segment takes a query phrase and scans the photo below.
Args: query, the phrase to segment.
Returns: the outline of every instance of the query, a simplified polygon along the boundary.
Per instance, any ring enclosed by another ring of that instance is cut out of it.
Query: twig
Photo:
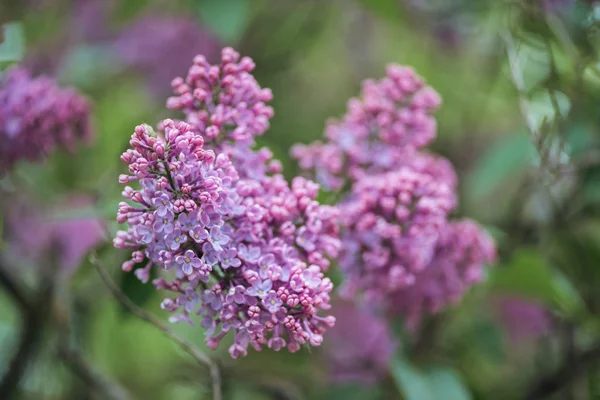
[[[3,264],[1,259],[0,262],[0,284],[4,289],[7,293],[22,310],[26,310],[30,308],[28,299],[27,299],[22,290],[17,283],[10,274],[5,266]]]
[[[220,372],[217,365],[212,359],[183,338],[178,335],[168,326],[161,321],[138,306],[125,295],[115,284],[102,266],[96,253],[90,254],[90,262],[96,269],[100,275],[103,281],[115,298],[121,302],[128,310],[141,319],[153,325],[169,337],[201,364],[209,368],[212,382],[212,388],[213,400],[222,400]]]
[[[117,383],[112,381],[96,370],[84,357],[78,350],[71,347],[66,343],[61,340],[58,350],[58,354],[61,359],[71,370],[75,374],[84,382],[87,388],[94,390],[98,393],[103,395],[103,398],[114,400],[132,400],[131,396],[121,387]]]
[[[531,400],[542,399],[552,395],[558,392],[587,369],[595,364],[600,363],[600,342],[589,349],[578,354],[572,357],[568,357],[560,368],[552,374],[542,379],[533,386],[526,397],[527,400]]]
[[[58,263],[54,261],[56,257],[50,257],[51,260],[47,267],[42,269],[43,274],[40,276],[40,280],[35,301],[31,303],[27,302],[25,296],[15,283],[8,279],[8,275],[2,274],[3,278],[2,282],[13,298],[22,306],[23,322],[22,334],[15,354],[7,367],[8,368],[0,382],[0,399],[9,399],[13,397],[26,370],[30,360],[35,354],[43,336],[44,328],[51,312],[51,305],[58,274],[56,273]]]

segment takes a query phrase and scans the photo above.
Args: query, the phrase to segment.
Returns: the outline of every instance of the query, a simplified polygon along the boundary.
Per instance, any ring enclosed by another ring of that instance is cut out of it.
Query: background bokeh
[[[498,263],[487,268],[484,282],[472,288],[461,302],[424,321],[416,331],[409,331],[398,317],[387,321],[385,326],[336,299],[333,311],[340,325],[325,335],[323,346],[293,354],[264,350],[237,361],[229,358],[225,347],[211,353],[222,365],[224,398],[239,400],[278,399],[519,399],[523,398],[600,399],[600,112],[600,2],[567,0],[143,0],[0,0],[0,24],[4,24],[0,54],[2,68],[17,60],[36,75],[45,74],[84,93],[92,107],[93,141],[73,154],[57,151],[44,163],[23,163],[0,180],[3,261],[32,292],[46,276],[40,269],[54,256],[46,250],[61,239],[69,253],[59,255],[65,267],[53,311],[69,322],[50,322],[41,327],[43,338],[21,384],[21,399],[102,399],[76,375],[57,351],[61,324],[70,326],[69,340],[100,373],[120,384],[136,399],[210,399],[209,374],[154,327],[133,316],[112,297],[85,255],[93,248],[122,290],[141,307],[167,320],[154,289],[119,269],[127,253],[113,248],[111,238],[118,229],[115,216],[122,189],[116,178],[126,169],[118,156],[125,150],[134,127],[174,115],[164,107],[172,78],[185,74],[194,55],[201,53],[215,62],[222,46],[230,45],[255,60],[258,83],[273,90],[275,115],[269,131],[257,140],[282,160],[288,178],[299,172],[288,151],[292,145],[322,138],[326,120],[343,114],[348,99],[358,94],[362,79],[383,77],[387,63],[411,65],[444,99],[438,114],[438,138],[430,148],[450,159],[459,173],[460,204],[456,215],[477,219],[495,238],[499,252]],[[0,291],[0,372],[4,372],[21,333],[19,308]],[[172,329],[205,350],[202,328],[178,324]],[[339,283],[339,273],[332,270],[331,279]]]

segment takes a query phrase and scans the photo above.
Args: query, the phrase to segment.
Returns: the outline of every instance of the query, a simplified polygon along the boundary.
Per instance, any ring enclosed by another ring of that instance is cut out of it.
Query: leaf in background
[[[392,374],[404,396],[405,400],[436,400],[440,399],[449,400],[470,400],[471,396],[469,392],[465,387],[458,375],[454,370],[444,367],[433,367],[426,370],[420,370],[409,364],[407,360],[397,359],[394,364]]]
[[[513,135],[505,136],[496,143],[485,153],[468,179],[468,189],[472,198],[478,198],[488,196],[500,185],[507,180],[524,171],[531,165],[536,155],[536,151],[528,135],[522,134],[515,134]]]
[[[114,52],[109,46],[103,45],[81,45],[73,49],[68,53],[61,69],[60,81],[67,84],[85,88],[93,86],[99,81],[105,81],[114,74],[118,72],[121,67],[114,56]]]
[[[144,284],[136,277],[134,272],[136,269],[145,267],[148,261],[144,260],[142,263],[138,263],[131,272],[122,272],[122,277],[119,285],[122,292],[136,304],[141,307],[151,298],[156,291],[154,287],[151,283],[156,276],[154,268],[151,269],[149,283]],[[123,306],[121,308],[123,317],[131,315],[127,308]]]
[[[462,400],[467,400],[471,399],[471,396],[464,386],[464,385],[456,372],[448,368],[438,368],[440,367],[429,370],[428,377],[433,399]]]
[[[223,42],[228,43],[237,41],[245,31],[250,20],[250,5],[248,0],[197,0],[197,9],[200,17],[203,24],[220,38]]]
[[[551,124],[557,117],[556,113],[560,113],[560,117],[566,117],[570,110],[570,100],[564,93],[557,91],[553,92],[558,110],[555,109],[551,93],[547,90],[541,90],[532,94],[526,102],[526,112],[525,119],[531,132],[538,132],[544,123]]]
[[[395,361],[393,366],[392,375],[403,394],[406,400],[434,400],[431,395],[426,376],[420,371],[415,368],[406,361],[407,360],[399,359]]]
[[[519,294],[526,297],[542,301],[548,305],[553,305],[561,298],[563,291],[560,287],[561,284],[555,280],[555,274],[538,250],[531,248],[522,248],[515,252],[509,263],[498,267],[493,270],[490,275],[490,281],[493,288],[505,292]]]
[[[364,7],[379,16],[391,19],[395,19],[399,16],[401,11],[400,4],[397,0],[360,0]]]
[[[525,40],[517,40],[509,34],[505,34],[505,40],[510,69],[513,82],[519,92],[528,92],[541,82],[548,78],[550,71],[550,56],[545,46],[543,39],[533,35],[525,37]]]
[[[23,57],[25,49],[25,42],[23,28],[22,24],[18,23],[8,23],[2,26],[3,34],[3,41],[0,45],[0,63],[8,63],[20,61]]]

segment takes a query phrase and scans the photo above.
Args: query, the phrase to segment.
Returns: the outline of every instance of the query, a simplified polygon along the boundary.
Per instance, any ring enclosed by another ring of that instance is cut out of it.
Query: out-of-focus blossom
[[[441,180],[429,174],[423,173],[405,167],[396,171],[368,177],[360,180],[355,184],[347,200],[340,205],[344,232],[342,238],[344,243],[340,265],[345,277],[344,286],[344,295],[353,296],[357,290],[364,292],[371,298],[387,298],[391,293],[414,285],[418,274],[429,268],[433,260],[441,231],[446,227],[448,214],[453,208],[456,201],[452,183]]]
[[[342,232],[342,251],[339,264],[344,276],[341,294],[345,297],[364,296],[367,301],[404,316],[409,324],[416,325],[424,314],[437,312],[462,297],[468,287],[481,279],[483,266],[493,261],[495,252],[493,241],[478,225],[471,221],[451,222],[448,217],[457,204],[457,175],[449,161],[423,149],[436,136],[436,122],[431,114],[441,103],[439,95],[408,67],[389,66],[386,77],[379,81],[368,80],[364,83],[361,99],[350,99],[347,112],[341,121],[328,124],[325,143],[294,146],[292,153],[299,161],[300,167],[313,175],[329,189],[341,192],[340,208]]]
[[[415,150],[428,144],[436,137],[436,121],[431,115],[441,103],[439,95],[430,87],[410,68],[397,65],[390,65],[387,70],[387,76],[379,81],[367,80],[363,84],[361,98],[354,98],[349,101],[347,112],[341,121],[331,120],[327,126],[325,143],[316,142],[310,145],[295,145],[292,150],[292,155],[299,160],[300,167],[305,170],[312,170],[318,181],[328,189],[341,189],[348,180],[355,181],[366,175],[390,171],[409,162]]]
[[[436,313],[461,299],[467,290],[473,285],[481,281],[484,274],[484,266],[493,263],[496,257],[496,250],[492,238],[475,222],[468,220],[450,222],[439,231],[439,237],[433,258],[428,267],[416,277],[413,284],[392,294],[389,300],[393,312],[404,316],[409,326],[414,327],[418,325],[423,315]]]
[[[194,18],[148,14],[138,18],[119,34],[114,43],[115,50],[122,62],[137,73],[144,76],[156,96],[163,96],[169,93],[169,83],[174,76],[181,75],[186,69],[191,59],[197,54],[204,54],[210,59],[218,55],[219,45],[217,39],[208,32],[200,27]]]
[[[105,238],[103,233],[104,227],[101,221],[92,217],[78,217],[77,213],[93,204],[92,199],[84,195],[71,195],[59,206],[48,209],[42,209],[26,201],[20,201],[10,205],[6,214],[7,241],[13,257],[24,259],[37,264],[41,267],[47,263],[49,254],[56,252],[62,270],[72,271],[79,266],[87,253],[102,242]],[[67,215],[55,218],[55,214],[65,214],[72,213],[73,217]]]
[[[73,152],[80,141],[90,141],[92,134],[89,121],[89,106],[84,98],[71,89],[61,89],[52,79],[45,77],[33,78],[22,68],[13,68],[0,77],[0,173],[7,171],[19,160],[39,161],[45,157],[56,147]]]
[[[550,311],[544,306],[533,300],[527,299],[514,295],[509,296],[507,295],[496,300],[496,313],[501,324],[505,327],[511,343],[518,345],[534,340],[551,331],[553,323]]]
[[[384,378],[394,354],[397,345],[385,319],[377,317],[364,309],[358,308],[355,304],[344,302],[337,302],[333,308],[336,319],[336,324],[326,335],[326,344],[324,349],[331,379],[336,382],[353,383],[359,383],[371,385]]]

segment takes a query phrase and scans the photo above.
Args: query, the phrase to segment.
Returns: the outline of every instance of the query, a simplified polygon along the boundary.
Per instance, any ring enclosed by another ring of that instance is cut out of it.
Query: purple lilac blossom
[[[201,314],[209,348],[216,348],[227,332],[234,331],[234,343],[228,351],[233,358],[246,355],[249,344],[258,351],[265,345],[275,351],[285,347],[292,352],[299,350],[302,344],[320,345],[325,329],[334,325],[334,317],[317,315],[322,310],[328,310],[332,283],[322,272],[331,263],[325,256],[336,257],[340,248],[337,223],[339,214],[336,208],[319,204],[316,200],[319,186],[303,178],[295,178],[291,185],[278,173],[279,169],[264,150],[254,151],[254,136],[264,133],[273,111],[262,102],[270,100],[270,92],[260,88],[249,72],[253,67],[252,60],[244,58],[237,64],[239,56],[231,49],[224,49],[222,55],[222,76],[219,67],[208,66],[202,56],[197,56],[186,82],[181,79],[175,81],[174,88],[181,96],[169,100],[169,107],[185,110],[186,122],[163,121],[158,128],[166,134],[156,136],[145,126],[137,127],[131,141],[133,148],[121,156],[129,166],[131,175],[120,176],[121,183],[139,180],[143,190],[126,187],[123,193],[126,198],[140,204],[134,207],[124,202],[119,207],[118,222],[130,224],[128,231],[118,233],[115,246],[134,248],[133,258],[122,266],[128,271],[147,257],[149,261],[139,277],[146,278],[146,270],[153,264],[167,271],[177,265],[176,278],[170,281],[160,277],[154,283],[157,289],[172,291],[176,296],[164,299],[162,308],[175,313],[170,320],[191,323],[193,314]],[[174,213],[168,220],[174,227],[170,236],[153,228],[155,219]],[[201,298],[189,307],[184,294],[191,287]],[[252,157],[252,162],[261,164],[251,175],[242,155]],[[213,95],[207,96],[200,93],[203,87],[216,93],[219,104],[213,105]],[[186,100],[192,86],[197,99]],[[240,177],[235,166],[245,171]]]
[[[67,217],[58,219],[53,217],[54,212],[63,213],[68,210],[75,213],[93,204],[90,198],[84,195],[71,195],[64,200],[62,206],[52,210],[44,210],[25,199],[19,199],[9,206],[6,214],[7,240],[10,249],[14,250],[14,257],[25,259],[35,263],[44,263],[50,251],[58,247],[58,258],[62,269],[68,271],[75,270],[89,251],[105,240],[103,223],[97,219],[89,217]]]
[[[219,46],[217,39],[207,31],[201,28],[195,18],[171,16],[155,15],[150,14],[138,18],[123,31],[118,36],[114,44],[116,53],[125,65],[142,74],[148,82],[154,94],[161,96],[169,94],[169,83],[173,77],[182,74],[189,64],[189,60],[197,54],[204,54],[211,59],[217,55]]]
[[[410,68],[393,65],[388,67],[387,76],[379,82],[368,80],[364,83],[361,99],[350,99],[347,114],[339,121],[330,122],[326,129],[326,142],[295,146],[291,153],[298,159],[301,168],[308,171],[329,189],[341,192],[340,204],[342,245],[340,267],[344,275],[341,293],[344,297],[363,296],[367,301],[404,316],[409,324],[416,325],[424,314],[438,312],[446,305],[457,301],[471,285],[481,279],[483,265],[494,260],[495,249],[492,239],[472,221],[450,222],[449,215],[457,205],[457,175],[449,161],[424,149],[436,136],[436,123],[431,114],[442,102],[436,92],[425,84]]]
[[[330,377],[334,382],[347,383],[361,383],[367,385],[372,385],[385,378],[397,344],[394,339],[386,320],[371,313],[355,304],[347,302],[336,302],[333,309],[337,324],[326,334],[327,343],[324,349]]]
[[[185,78],[179,77],[171,81],[175,95],[167,100],[167,108],[184,111],[187,121],[194,130],[205,138],[207,147],[214,150],[228,155],[243,178],[260,178],[266,173],[280,173],[281,165],[278,160],[272,160],[273,155],[266,147],[254,152],[255,137],[262,135],[269,127],[269,121],[273,114],[273,109],[265,104],[272,100],[271,89],[262,89],[251,73],[255,66],[251,58],[247,57],[240,58],[239,54],[230,48],[224,48],[221,54],[221,61],[219,65],[211,65],[203,55],[196,56]]]
[[[538,338],[551,330],[553,325],[552,316],[548,309],[534,300],[527,299],[514,295],[506,295],[496,300],[496,312],[498,319],[506,329],[509,338],[512,344],[519,345]]]
[[[341,120],[332,120],[327,124],[324,143],[318,142],[308,145],[295,145],[292,149],[292,155],[298,159],[301,169],[313,171],[317,179],[325,188],[335,190],[342,188],[347,183],[347,179],[355,181],[366,174],[386,172],[409,162],[415,149],[419,149],[433,141],[436,135],[436,122],[431,114],[441,103],[440,96],[430,87],[410,68],[397,65],[390,65],[387,70],[387,76],[380,81],[366,80],[363,84],[361,98],[353,98],[348,103],[347,112]]]
[[[414,284],[418,274],[424,271],[432,263],[440,231],[446,225],[448,213],[454,208],[456,200],[451,183],[436,179],[431,175],[423,173],[404,167],[397,171],[371,176],[356,183],[347,199],[340,204],[342,226],[344,230],[342,237],[344,244],[340,261],[340,266],[346,277],[342,291],[348,297],[354,296],[359,288],[371,298],[388,297],[390,293],[406,288]]]
[[[408,326],[413,327],[418,326],[423,315],[438,313],[444,308],[459,301],[464,295],[468,288],[482,280],[484,273],[484,266],[493,263],[496,257],[496,249],[492,238],[477,224],[470,220],[452,221],[441,229],[434,256],[430,264],[417,277],[412,285],[392,294],[389,299],[393,312],[404,316]]]
[[[0,173],[10,170],[18,160],[38,161],[44,158],[57,147],[73,152],[80,141],[88,142],[92,135],[89,119],[89,106],[85,99],[73,90],[59,88],[52,79],[45,77],[32,78],[24,69],[16,67],[8,70],[3,77],[0,73]]]

